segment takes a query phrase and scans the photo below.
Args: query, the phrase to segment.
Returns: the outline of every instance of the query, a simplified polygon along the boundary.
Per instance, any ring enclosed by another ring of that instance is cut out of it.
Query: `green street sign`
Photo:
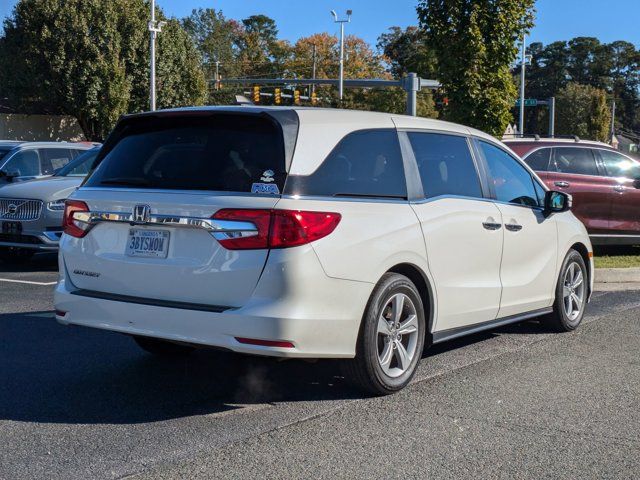
[[[525,107],[534,107],[538,105],[538,100],[536,99],[525,99]],[[515,103],[516,106],[519,107],[521,102],[520,103],[520,99],[517,99]]]

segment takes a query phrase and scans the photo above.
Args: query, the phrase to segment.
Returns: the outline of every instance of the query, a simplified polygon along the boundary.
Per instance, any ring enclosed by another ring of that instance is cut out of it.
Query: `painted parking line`
[[[11,279],[0,278],[0,282],[16,283],[43,286],[49,286],[54,285],[58,282],[57,281],[51,282],[40,282],[23,280]]]

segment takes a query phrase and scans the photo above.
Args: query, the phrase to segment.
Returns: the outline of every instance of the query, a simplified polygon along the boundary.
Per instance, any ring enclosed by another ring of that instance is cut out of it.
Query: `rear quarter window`
[[[548,171],[552,151],[551,148],[542,148],[537,150],[536,150],[526,157],[524,160],[530,168],[536,171]]]
[[[402,157],[396,130],[390,129],[356,131],[349,134],[340,141],[316,171],[310,175],[290,175],[287,180],[286,193],[293,195],[396,198],[407,199],[407,189]]]
[[[91,186],[127,187],[161,189],[203,190],[233,192],[278,194],[282,191],[286,177],[284,149],[282,131],[275,122],[263,116],[232,114],[216,115],[139,117],[121,126],[114,145],[110,146],[85,184]]]

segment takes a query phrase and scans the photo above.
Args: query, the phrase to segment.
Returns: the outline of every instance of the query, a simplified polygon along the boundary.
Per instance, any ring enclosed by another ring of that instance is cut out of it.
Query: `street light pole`
[[[340,47],[339,70],[339,98],[341,102],[343,98],[344,84],[344,23],[350,23],[352,12],[352,10],[346,10],[347,18],[340,20],[335,10],[332,10],[331,13],[334,18],[334,23],[340,23]]]
[[[155,61],[155,46],[157,34],[161,32],[162,27],[167,23],[163,21],[156,22],[155,17],[155,0],[151,0],[151,19],[148,24],[148,29],[150,33],[150,110],[153,111],[156,109],[156,91],[155,72],[156,68]]]
[[[520,99],[519,131],[520,135],[523,136],[524,134],[524,126],[525,104],[525,80],[526,58],[526,37],[523,33],[522,40],[521,69]]]

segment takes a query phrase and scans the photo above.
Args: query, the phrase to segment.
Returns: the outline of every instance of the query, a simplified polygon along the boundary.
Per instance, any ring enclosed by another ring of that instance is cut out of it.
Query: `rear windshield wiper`
[[[100,181],[99,184],[102,185],[114,185],[137,186],[147,186],[151,183],[147,179],[143,178],[129,177],[116,177],[112,178],[108,178]]]
[[[406,196],[396,195],[372,194],[348,193],[336,193],[332,196],[337,197],[341,197],[364,198],[370,198],[393,199],[397,199],[406,200],[407,198]]]

